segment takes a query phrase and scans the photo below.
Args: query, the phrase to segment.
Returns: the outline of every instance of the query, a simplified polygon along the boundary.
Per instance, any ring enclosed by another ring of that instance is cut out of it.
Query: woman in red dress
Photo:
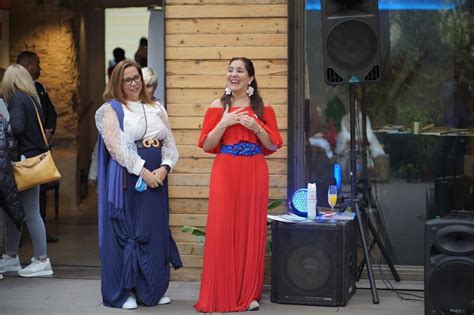
[[[206,113],[198,145],[208,152],[217,154],[211,172],[208,215],[204,253],[204,262],[199,299],[195,305],[195,309],[200,312],[232,312],[258,309],[263,287],[264,273],[264,260],[266,241],[266,223],[269,185],[269,176],[268,169],[264,156],[275,152],[282,144],[282,139],[279,133],[274,110],[259,96],[253,63],[247,58],[239,57],[231,59],[228,66],[227,79],[227,86],[222,97],[213,101]]]

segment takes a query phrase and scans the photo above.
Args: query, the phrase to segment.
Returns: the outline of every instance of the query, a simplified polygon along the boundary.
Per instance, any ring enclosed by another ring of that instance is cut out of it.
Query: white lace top
[[[97,128],[103,139],[108,151],[114,159],[131,173],[138,175],[144,165],[145,161],[138,155],[135,141],[147,138],[156,138],[163,141],[162,154],[162,164],[168,165],[173,169],[179,157],[176,145],[169,123],[167,114],[165,108],[157,102],[154,106],[148,105],[144,105],[140,102],[128,102],[126,106],[122,105],[124,110],[124,128],[123,132],[121,131],[116,113],[109,103],[103,104],[96,112],[95,118]],[[146,116],[145,121],[144,109]]]

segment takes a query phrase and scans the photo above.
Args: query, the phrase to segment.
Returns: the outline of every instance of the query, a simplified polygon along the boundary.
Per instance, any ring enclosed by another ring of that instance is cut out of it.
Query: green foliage
[[[268,210],[274,209],[282,205],[283,204],[283,200],[272,200],[274,201],[270,201],[268,205]]]
[[[432,120],[432,116],[430,115],[430,111],[424,108],[418,107],[414,107],[416,108],[411,108],[411,110],[405,113],[404,116],[405,116],[407,121],[410,122],[420,122],[422,127],[423,126],[433,122]]]
[[[206,232],[205,231],[195,227],[189,226],[183,226],[181,230],[183,232],[192,233],[192,235],[194,235],[200,244],[204,244]]]
[[[450,0],[457,3],[457,9],[448,11],[442,15],[440,21],[441,37],[441,41],[448,46],[454,47],[456,49],[455,54],[455,61],[463,70],[466,76],[465,78],[468,83],[474,84],[474,47],[473,43],[474,37],[474,17],[471,11],[462,4],[465,0]]]
[[[461,65],[469,83],[474,83],[474,47],[472,43],[474,36],[474,17],[461,3],[456,9],[435,11],[390,11],[390,53],[382,58],[389,61],[389,67],[384,76],[384,80],[367,86],[368,110],[373,125],[396,124],[410,125],[414,121],[421,121],[425,123],[443,124],[444,114],[444,104],[442,98],[442,84],[447,80],[452,80],[456,65]],[[452,0],[460,3],[460,0]]]
[[[433,171],[438,166],[437,164],[441,158],[441,148],[442,144],[440,140],[435,137],[423,136],[420,141],[418,147],[417,154],[420,168],[425,170],[429,170]]]
[[[205,230],[196,227],[190,226],[183,226],[181,230],[182,232],[191,233],[195,236],[198,242],[202,245],[204,244],[205,240],[206,233]],[[283,204],[283,200],[277,199],[278,200],[269,201],[268,206],[268,210],[274,209],[282,205]],[[269,253],[271,252],[271,241],[269,237],[267,240],[266,248],[266,252]],[[270,224],[271,223],[267,222],[267,237],[271,232],[270,228]]]
[[[338,133],[341,129],[341,121],[345,114],[345,108],[341,100],[336,96],[334,96],[327,104],[325,112],[326,124],[329,125],[330,121],[333,121],[336,127]]]

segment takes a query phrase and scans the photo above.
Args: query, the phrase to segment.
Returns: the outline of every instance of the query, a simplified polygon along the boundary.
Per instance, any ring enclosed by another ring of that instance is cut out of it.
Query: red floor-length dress
[[[227,128],[219,144],[211,152],[217,154],[212,167],[210,185],[208,215],[204,253],[204,263],[199,298],[194,308],[200,312],[228,312],[243,311],[247,309],[252,300],[261,300],[264,275],[264,260],[266,241],[266,224],[269,184],[269,176],[268,169],[264,156],[274,152],[264,148],[254,133],[241,125],[237,124]],[[267,133],[274,144],[281,148],[282,142],[273,108],[267,105],[264,109],[263,120],[257,120]],[[232,145],[240,142],[247,142],[256,144],[262,149],[262,153],[251,156],[237,156],[219,153],[221,145]],[[220,108],[209,108],[206,112],[198,144],[201,148],[207,136],[221,120],[224,110]],[[248,115],[255,117],[253,111],[248,107]]]

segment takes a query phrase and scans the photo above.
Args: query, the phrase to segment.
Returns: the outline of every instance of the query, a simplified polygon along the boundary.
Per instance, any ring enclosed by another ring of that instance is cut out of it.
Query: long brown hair
[[[264,106],[262,97],[259,94],[257,81],[255,77],[255,70],[254,66],[251,60],[247,58],[243,57],[234,57],[229,61],[228,65],[230,65],[233,61],[238,60],[242,61],[249,75],[254,77],[254,78],[250,84],[254,89],[254,92],[252,96],[250,96],[250,106],[260,120],[263,120],[263,108]],[[224,93],[220,99],[222,105],[224,109],[227,104],[232,107],[232,95],[226,95],[224,91]]]
[[[139,95],[142,103],[153,105],[154,103],[150,98],[146,92],[145,85],[141,68],[135,61],[131,60],[123,60],[116,65],[113,70],[109,81],[102,96],[105,102],[111,99],[115,99],[126,105],[128,100],[127,100],[122,88],[123,82],[123,74],[125,69],[132,66],[136,68],[140,76],[142,87]]]

